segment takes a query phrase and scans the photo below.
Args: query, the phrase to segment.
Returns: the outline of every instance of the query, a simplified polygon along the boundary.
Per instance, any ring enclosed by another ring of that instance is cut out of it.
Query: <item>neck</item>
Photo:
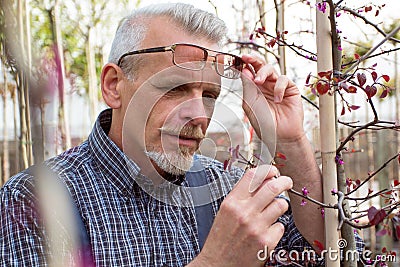
[[[110,129],[108,133],[108,137],[122,150],[120,151],[124,151],[122,141],[122,123],[119,121],[121,121],[118,116],[118,111],[114,109],[113,110],[112,115],[112,119]]]

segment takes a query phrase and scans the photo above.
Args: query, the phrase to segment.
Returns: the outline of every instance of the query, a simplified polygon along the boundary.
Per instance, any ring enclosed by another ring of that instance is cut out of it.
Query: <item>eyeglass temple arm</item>
[[[173,48],[172,46],[169,46],[165,47],[156,47],[152,48],[144,49],[128,52],[122,55],[119,60],[117,64],[119,67],[124,57],[137,54],[148,53],[155,53],[169,51],[173,50]]]

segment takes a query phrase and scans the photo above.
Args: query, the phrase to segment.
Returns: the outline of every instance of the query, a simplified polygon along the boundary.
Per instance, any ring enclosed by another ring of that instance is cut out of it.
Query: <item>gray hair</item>
[[[222,45],[225,40],[227,32],[227,28],[224,22],[215,15],[187,4],[181,3],[166,3],[164,4],[157,4],[151,5],[135,10],[129,15],[121,20],[115,35],[112,45],[109,57],[109,62],[117,65],[119,57],[125,53],[139,49],[140,45],[144,38],[147,27],[146,19],[150,19],[154,17],[166,16],[173,22],[180,26],[183,30],[192,35],[205,38],[220,45]],[[141,57],[136,56],[122,62],[121,67],[128,76],[128,78],[133,79],[132,74],[138,67]]]

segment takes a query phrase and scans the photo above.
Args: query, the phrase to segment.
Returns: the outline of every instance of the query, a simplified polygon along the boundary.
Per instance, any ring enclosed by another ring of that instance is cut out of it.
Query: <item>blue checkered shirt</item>
[[[181,207],[169,204],[152,197],[139,186],[132,177],[139,175],[139,170],[134,163],[128,167],[126,156],[107,136],[111,123],[111,110],[105,110],[100,115],[88,139],[80,145],[71,149],[45,162],[58,176],[68,190],[80,214],[90,240],[93,255],[96,266],[185,266],[200,252],[195,211],[193,207]],[[35,201],[33,177],[27,173],[19,173],[10,179],[1,189],[0,246],[0,266],[47,266],[46,260],[50,257],[46,243],[46,232],[39,217]],[[224,198],[243,174],[242,170],[233,168],[230,172],[224,171],[222,163],[200,156],[201,164],[206,167],[207,180],[211,182],[218,178],[222,181],[220,186],[213,189],[211,194],[224,196],[212,202],[213,215],[215,216]],[[301,251],[312,248],[295,227],[290,210],[279,219],[285,226],[286,231],[276,249],[295,250]],[[282,266],[278,263],[272,263],[273,266]]]

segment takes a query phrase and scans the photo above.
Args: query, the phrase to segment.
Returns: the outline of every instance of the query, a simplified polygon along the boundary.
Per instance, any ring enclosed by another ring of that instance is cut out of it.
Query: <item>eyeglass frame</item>
[[[186,67],[179,64],[175,62],[175,50],[176,46],[180,45],[184,45],[199,48],[204,51],[204,57],[202,62],[206,63],[209,56],[214,58],[215,71],[222,77],[230,79],[237,79],[241,76],[239,75],[236,77],[227,77],[220,73],[216,65],[221,64],[217,62],[217,55],[227,55],[232,57],[240,62],[242,67],[238,72],[239,74],[243,69],[245,64],[243,60],[239,56],[232,54],[224,52],[214,50],[202,47],[194,44],[182,43],[176,43],[168,46],[164,46],[148,48],[131,51],[123,54],[118,60],[117,64],[120,68],[123,59],[128,56],[133,55],[148,53],[155,53],[171,51],[173,55],[172,60],[173,64],[178,67],[184,69],[197,71],[205,68],[206,64],[202,65],[202,67],[197,69]],[[209,55],[208,51],[217,53],[214,55]]]

